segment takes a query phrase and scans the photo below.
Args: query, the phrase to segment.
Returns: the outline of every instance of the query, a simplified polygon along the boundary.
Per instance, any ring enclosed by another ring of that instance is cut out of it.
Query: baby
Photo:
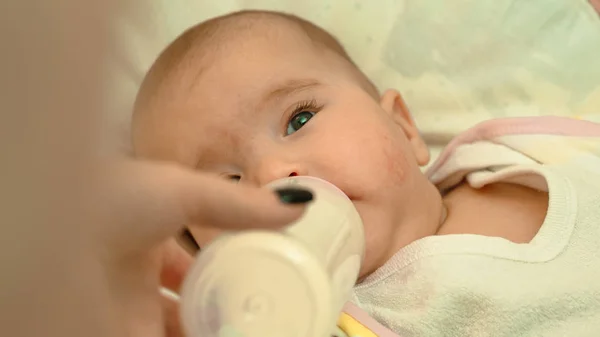
[[[479,145],[486,151],[499,151],[497,158],[510,158],[507,163],[501,162],[449,169],[449,158],[427,177],[419,168],[429,162],[429,152],[399,92],[390,88],[381,94],[368,78],[356,67],[337,40],[321,28],[291,15],[262,11],[243,11],[206,21],[185,32],[162,53],[145,78],[136,101],[132,127],[135,155],[152,160],[175,162],[243,184],[263,185],[281,177],[300,175],[318,176],[338,186],[353,202],[363,220],[366,238],[366,251],[352,303],[401,336],[498,336],[567,334],[580,336],[600,330],[600,288],[592,278],[600,276],[599,198],[588,191],[600,191],[599,171],[574,168],[564,163],[549,166],[529,154],[520,156],[492,141]],[[204,229],[191,232],[201,248],[219,235],[218,231]],[[541,258],[551,248],[539,245],[553,234],[552,240],[565,243],[552,258]],[[576,259],[565,252],[585,250],[594,258]],[[464,145],[461,151],[449,151],[446,157],[457,158],[471,147]],[[491,176],[470,175],[475,169],[488,172]],[[537,169],[517,171],[514,164]]]

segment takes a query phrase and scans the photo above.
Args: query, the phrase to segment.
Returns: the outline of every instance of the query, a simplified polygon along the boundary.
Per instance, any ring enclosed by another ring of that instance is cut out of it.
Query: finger
[[[146,167],[149,171],[148,178],[154,185],[156,196],[163,197],[176,202],[175,210],[182,212],[181,217],[186,224],[191,223],[224,229],[269,228],[275,228],[280,227],[296,219],[302,214],[304,207],[298,204],[292,205],[282,203],[279,197],[271,190],[232,183],[212,175],[198,173],[173,166],[162,166],[152,165]]]
[[[120,218],[127,218],[126,223],[115,223],[113,238],[118,238],[133,249],[137,245],[143,245],[139,248],[146,249],[150,245],[155,245],[172,236],[186,224],[192,223],[198,226],[214,227],[229,230],[252,228],[277,228],[290,223],[300,217],[304,209],[303,204],[284,204],[276,193],[268,189],[235,184],[209,174],[195,172],[178,166],[130,160],[122,164],[112,166],[104,187],[106,194],[104,199],[105,207]]]
[[[185,277],[193,261],[193,257],[178,244],[175,239],[170,239],[165,244],[163,251],[161,275],[161,286],[162,286],[176,293],[178,293]]]

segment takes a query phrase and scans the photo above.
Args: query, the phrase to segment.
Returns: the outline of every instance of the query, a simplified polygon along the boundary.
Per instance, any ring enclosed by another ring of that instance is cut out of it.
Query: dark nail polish
[[[279,188],[274,191],[279,195],[281,202],[288,204],[294,204],[305,203],[309,202],[313,200],[313,194],[308,190],[292,187],[287,187],[283,188]]]

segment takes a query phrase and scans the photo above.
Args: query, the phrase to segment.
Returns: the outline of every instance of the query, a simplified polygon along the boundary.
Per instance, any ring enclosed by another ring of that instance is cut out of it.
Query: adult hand
[[[174,237],[187,223],[199,227],[229,230],[256,228],[276,229],[293,221],[303,213],[303,202],[310,200],[310,194],[302,191],[286,190],[280,193],[296,195],[297,204],[285,204],[280,201],[280,195],[270,190],[235,184],[208,174],[192,172],[177,166],[131,160],[112,165],[110,169],[100,169],[95,190],[100,198],[92,203],[93,218],[99,219],[94,237],[97,241],[97,256],[101,259],[105,275],[110,284],[110,310],[118,314],[121,325],[128,336],[161,336],[165,328],[167,337],[182,336],[179,326],[177,304],[168,298],[161,298],[158,289],[162,286],[177,292],[191,262],[191,257],[175,242]]]
[[[107,40],[109,28],[113,28],[127,4],[134,13],[143,13],[143,2],[66,0],[58,2],[15,1],[1,2],[0,37],[6,42],[2,57],[3,75],[0,79],[2,120],[0,124],[2,163],[0,167],[0,270],[0,324],[3,334],[12,337],[44,336],[49,337],[166,336],[165,326],[172,337],[178,333],[178,323],[167,324],[167,318],[176,319],[174,311],[164,312],[165,308],[177,308],[160,297],[159,285],[177,289],[192,259],[175,244],[173,237],[187,224],[202,228],[240,229],[252,227],[276,228],[292,221],[302,213],[303,206],[281,204],[274,192],[231,183],[207,174],[194,172],[172,165],[143,162],[106,153],[107,144],[98,144],[98,140],[110,142],[111,136],[98,129],[107,124],[106,97],[102,87],[106,76],[106,57],[115,55],[107,52],[115,43]],[[100,161],[97,154],[101,152],[105,155]]]

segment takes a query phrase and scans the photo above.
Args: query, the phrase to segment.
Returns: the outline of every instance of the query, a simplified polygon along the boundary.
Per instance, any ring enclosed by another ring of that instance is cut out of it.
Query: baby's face
[[[243,45],[235,52],[220,55],[210,65],[199,70],[193,67],[185,73],[178,86],[173,88],[170,99],[163,99],[153,116],[138,127],[134,135],[137,154],[155,159],[175,161],[196,169],[215,173],[233,182],[262,186],[275,179],[296,175],[311,175],[330,181],[346,193],[354,203],[364,222],[367,244],[366,257],[361,272],[361,277],[377,269],[398,249],[417,238],[424,236],[419,226],[423,217],[422,213],[431,202],[426,199],[431,186],[421,173],[418,164],[428,161],[428,155],[397,93],[389,92],[379,101],[363,90],[356,79],[336,61],[297,42],[284,40],[277,43],[257,41]],[[218,231],[197,229],[192,231],[201,246],[213,239]]]

